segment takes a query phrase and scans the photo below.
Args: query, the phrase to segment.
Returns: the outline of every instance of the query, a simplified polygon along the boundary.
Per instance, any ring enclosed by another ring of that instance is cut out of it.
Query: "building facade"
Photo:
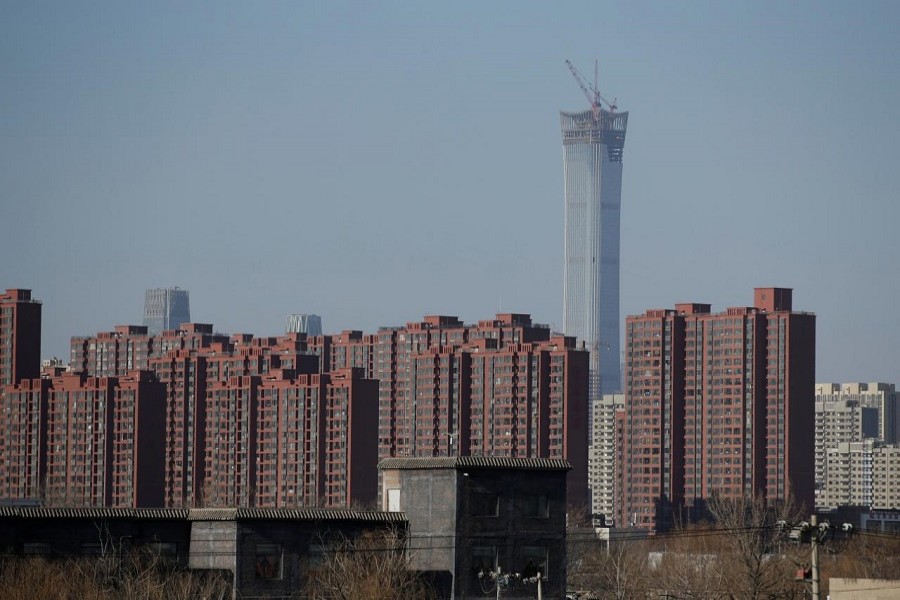
[[[822,385],[816,384],[817,391],[815,407],[816,411],[815,444],[816,476],[815,486],[817,507],[825,507],[829,501],[822,497],[829,478],[829,467],[835,466],[831,452],[836,450],[842,444],[858,443],[868,439],[877,438],[879,421],[877,408],[869,406],[861,406],[859,399],[844,399],[840,396],[820,393],[823,389]]]
[[[0,414],[0,490],[5,498],[42,498],[53,503],[74,506],[158,506],[191,508],[201,506],[341,506],[374,500],[377,488],[377,459],[392,457],[487,456],[566,459],[572,466],[567,495],[572,503],[587,504],[588,351],[577,348],[575,338],[553,334],[524,314],[501,314],[471,326],[454,317],[437,316],[370,334],[354,331],[315,336],[297,332],[275,337],[215,333],[212,324],[188,323],[154,334],[148,326],[120,325],[109,331],[72,339],[70,371],[49,366],[42,380],[36,354],[30,377],[0,388],[4,410]],[[39,337],[39,323],[17,337]],[[16,302],[31,300],[17,293]]]
[[[15,384],[23,380],[39,377],[41,366],[40,350],[41,330],[41,304],[32,298],[30,289],[8,289],[0,295],[0,386]]]
[[[176,330],[181,324],[190,322],[190,307],[188,291],[176,287],[174,288],[162,288],[148,289],[145,294],[145,298],[143,318],[143,323],[151,334],[158,334],[166,330]]]
[[[860,407],[872,409],[877,413],[877,429],[875,433],[866,433],[865,437],[875,437],[886,443],[891,444],[900,442],[900,398],[897,393],[895,384],[880,382],[851,382],[847,383],[816,383],[816,401],[826,406],[833,403],[846,402],[855,403]]]
[[[473,457],[391,458],[382,460],[378,465],[382,475],[381,509],[389,511],[403,511],[409,523],[410,569],[434,572],[439,585],[438,597],[468,599],[495,595],[497,582],[493,574],[515,573],[535,578],[540,574],[543,597],[562,598],[566,591],[566,474],[571,465],[560,459]],[[537,598],[537,582],[511,578],[502,596],[508,598]]]
[[[596,400],[601,394],[621,392],[620,359],[620,223],[623,153],[628,113],[611,112],[598,107],[594,110],[560,113],[562,131],[565,201],[565,252],[563,325],[565,334],[585,343],[590,352],[590,398]]]
[[[594,522],[609,527],[616,521],[615,507],[620,505],[621,465],[620,456],[623,444],[621,423],[624,412],[624,394],[605,394],[597,401],[592,402],[591,421],[592,433],[588,453],[588,474],[591,499],[591,511]]]
[[[428,316],[422,321],[379,331],[374,337],[374,377],[379,380],[379,457],[498,456],[514,458],[564,458],[573,468],[567,480],[569,502],[582,505],[588,504],[587,465],[588,415],[588,352],[577,347],[574,337],[551,335],[549,327],[532,323],[530,315],[505,313],[470,326],[451,316]]]
[[[140,510],[117,508],[57,508],[0,506],[0,546],[5,556],[42,557],[49,559],[88,557],[97,558],[107,548],[145,551],[155,560],[154,567],[164,566],[178,572],[186,569],[223,578],[230,598],[294,598],[302,594],[307,583],[315,579],[322,568],[326,551],[362,536],[404,540],[408,535],[404,514],[375,511],[304,509],[166,509]],[[402,559],[403,547],[383,548],[383,553],[394,552]]]
[[[703,518],[707,501],[714,496],[736,499],[760,495],[770,502],[792,498],[812,509],[814,476],[814,449],[808,442],[814,423],[815,315],[793,311],[791,290],[783,288],[756,288],[752,307],[729,308],[726,312],[713,314],[708,304],[677,304],[674,310],[652,310],[626,319],[626,383],[623,442],[621,522],[647,528],[666,529],[680,512],[688,518]]]

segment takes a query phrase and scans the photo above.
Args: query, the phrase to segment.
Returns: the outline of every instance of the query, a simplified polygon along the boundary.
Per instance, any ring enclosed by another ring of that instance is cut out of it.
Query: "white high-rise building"
[[[606,394],[592,403],[591,442],[588,449],[588,477],[591,496],[591,511],[597,520],[601,514],[606,527],[615,519],[617,504],[617,494],[621,463],[619,454],[621,450],[620,430],[617,426],[617,413],[624,410],[624,394]]]
[[[861,506],[876,509],[896,509],[900,503],[900,447],[882,443],[872,438],[860,442],[842,443],[826,451],[828,478],[817,501],[817,508],[832,509],[841,506]]]
[[[563,145],[565,200],[565,278],[563,324],[565,334],[584,342],[590,351],[590,397],[592,401],[604,394],[622,391],[620,368],[620,219],[623,153],[628,113],[602,109],[596,102],[590,111],[560,113]]]
[[[876,437],[882,441],[891,444],[900,442],[900,398],[896,389],[895,384],[879,382],[850,382],[848,383],[816,383],[816,401],[827,403],[845,401],[857,401],[860,406],[877,409],[878,415],[877,433],[866,437]]]
[[[815,428],[816,508],[833,508],[844,504],[888,507],[892,499],[900,494],[900,478],[893,477],[900,449],[890,444],[898,442],[898,425],[900,421],[900,406],[894,384],[853,382],[849,383],[815,383]],[[882,461],[877,473],[874,469],[875,461]]]

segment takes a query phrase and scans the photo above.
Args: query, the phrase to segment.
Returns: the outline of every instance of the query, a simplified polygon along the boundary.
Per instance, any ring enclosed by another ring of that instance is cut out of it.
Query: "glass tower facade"
[[[620,356],[620,221],[622,170],[622,160],[628,113],[608,111],[598,108],[581,112],[560,112],[563,146],[565,198],[565,277],[563,325],[565,334],[577,337],[590,351],[590,399],[595,400],[602,395],[621,391]]]
[[[143,323],[148,329],[148,333],[152,335],[158,334],[165,330],[178,329],[181,324],[190,322],[189,292],[176,287],[174,288],[159,288],[147,290],[145,296]]]

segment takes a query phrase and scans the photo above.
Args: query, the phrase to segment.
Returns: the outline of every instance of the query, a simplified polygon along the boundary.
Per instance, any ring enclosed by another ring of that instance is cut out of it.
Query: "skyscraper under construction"
[[[566,62],[592,106],[586,111],[560,113],[563,145],[565,197],[565,281],[563,323],[565,334],[584,342],[590,351],[590,399],[595,402],[601,394],[621,391],[620,358],[620,293],[619,289],[621,188],[622,184],[622,160],[628,112],[617,112],[615,102],[607,102],[600,94],[595,80],[593,86],[585,81],[571,63]]]

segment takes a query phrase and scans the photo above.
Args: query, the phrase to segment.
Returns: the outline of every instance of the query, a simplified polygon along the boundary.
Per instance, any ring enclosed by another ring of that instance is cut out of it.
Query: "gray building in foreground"
[[[391,512],[401,511],[406,515],[409,526],[410,569],[430,572],[441,598],[469,599],[495,595],[498,569],[501,595],[506,599],[536,597],[538,572],[544,598],[564,598],[566,589],[566,476],[571,466],[566,460],[463,456],[424,458],[385,458],[379,464],[382,482],[382,508]],[[520,574],[508,578],[504,574]]]
[[[51,559],[99,555],[109,551],[146,549],[184,569],[200,572],[214,572],[232,588],[234,598],[295,598],[316,574],[332,544],[368,533],[406,534],[406,522],[403,514],[369,511],[312,509],[161,509],[55,508],[0,506],[0,550],[7,556],[41,556]]]
[[[602,394],[622,391],[620,368],[620,220],[623,152],[628,114],[605,110],[595,105],[592,110],[560,113],[563,145],[565,198],[565,270],[563,326],[565,334],[584,342],[590,351],[590,399],[595,400]]]
[[[181,324],[191,322],[190,314],[189,295],[188,291],[174,286],[174,288],[162,288],[148,289],[145,294],[143,325],[147,327],[149,335],[155,335],[167,330],[177,330]]]
[[[321,316],[314,314],[289,314],[286,326],[286,333],[304,333],[310,336],[318,336],[322,335],[322,323]]]

